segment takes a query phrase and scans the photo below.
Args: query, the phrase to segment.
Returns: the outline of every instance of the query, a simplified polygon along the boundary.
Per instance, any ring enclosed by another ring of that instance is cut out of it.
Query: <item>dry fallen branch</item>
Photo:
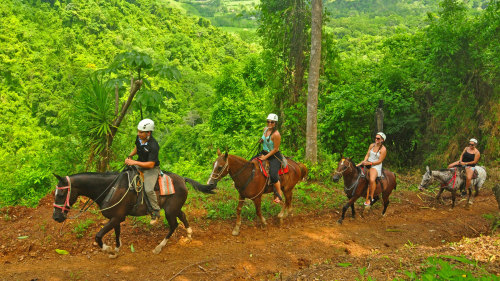
[[[200,264],[209,262],[213,260],[214,259],[209,259],[211,260],[207,260],[192,264],[189,265],[183,268],[168,280],[169,281],[173,280],[175,278],[181,274],[184,270],[192,266],[195,266]]]

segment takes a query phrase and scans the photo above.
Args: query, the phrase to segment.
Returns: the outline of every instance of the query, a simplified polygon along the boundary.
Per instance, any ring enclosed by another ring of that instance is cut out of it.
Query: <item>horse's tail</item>
[[[191,184],[195,189],[204,193],[212,194],[216,194],[215,193],[213,190],[214,188],[215,190],[216,186],[215,184],[208,185],[204,185],[192,179],[185,177],[184,178],[185,182],[187,182]]]
[[[303,164],[299,162],[297,162],[297,166],[298,165],[300,169],[301,175],[300,179],[302,180],[305,179],[308,173],[308,171],[307,167]]]

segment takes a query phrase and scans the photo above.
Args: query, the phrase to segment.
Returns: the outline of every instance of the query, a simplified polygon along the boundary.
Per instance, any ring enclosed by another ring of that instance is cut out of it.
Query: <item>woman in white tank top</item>
[[[364,165],[369,168],[369,172],[368,176],[369,180],[369,184],[366,199],[364,205],[367,206],[371,205],[376,187],[376,178],[382,176],[382,163],[386,156],[387,151],[383,143],[386,139],[386,135],[382,132],[376,133],[375,143],[371,144],[365,157],[363,161],[356,166]]]

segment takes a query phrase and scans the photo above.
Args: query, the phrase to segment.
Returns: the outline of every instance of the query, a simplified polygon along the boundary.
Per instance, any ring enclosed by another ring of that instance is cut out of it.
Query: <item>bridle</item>
[[[71,190],[71,182],[69,176],[66,176],[66,177],[68,184],[69,185],[60,187],[56,185],[56,196],[58,190],[63,190],[68,189],[67,195],[65,201],[63,205],[62,204],[58,204],[54,202],[53,206],[62,210],[63,212],[68,211],[71,209],[70,203],[69,202]]]
[[[226,163],[225,164],[219,172],[215,172],[215,167],[210,176],[210,179],[212,179],[216,181],[219,181],[222,177],[221,175],[223,174],[226,168],[228,168],[228,159],[226,159]]]
[[[352,170],[352,168],[350,164],[346,166],[345,165],[342,171],[335,171],[334,176],[336,175],[343,176],[343,173],[347,171],[348,170]],[[341,165],[344,165],[344,163],[346,160],[347,159],[342,159],[342,161]]]

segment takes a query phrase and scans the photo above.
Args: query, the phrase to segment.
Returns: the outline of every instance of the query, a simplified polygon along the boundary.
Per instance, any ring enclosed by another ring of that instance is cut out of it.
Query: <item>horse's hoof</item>
[[[337,224],[342,225],[342,221],[343,222],[340,218],[337,222]]]
[[[158,245],[152,252],[155,254],[159,254],[161,252],[162,248],[162,247]]]
[[[111,259],[116,259],[118,257],[118,253],[114,253],[116,254],[111,254],[107,256]]]
[[[101,250],[105,253],[113,254],[113,250],[112,250],[111,246],[109,246],[105,244],[104,243]]]
[[[240,227],[235,227],[237,228],[233,229],[232,234],[234,236],[238,236],[240,231],[239,228]]]

